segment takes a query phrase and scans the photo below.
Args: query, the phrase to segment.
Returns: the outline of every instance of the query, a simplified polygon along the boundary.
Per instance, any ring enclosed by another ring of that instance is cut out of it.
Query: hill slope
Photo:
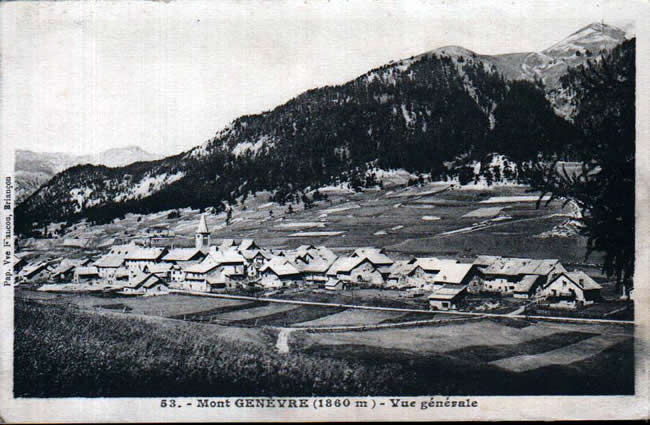
[[[564,151],[564,159],[570,159],[571,145],[576,139],[573,126],[553,110],[551,75],[545,66],[530,63],[531,54],[484,56],[456,46],[449,46],[377,68],[346,84],[310,90],[271,111],[240,117],[203,144],[187,152],[157,161],[136,163],[125,167],[76,166],[56,176],[17,209],[18,230],[27,230],[36,222],[86,217],[94,221],[105,221],[129,212],[152,212],[170,208],[215,206],[220,208],[240,197],[261,190],[272,190],[279,201],[296,199],[298,193],[307,188],[345,180],[360,186],[375,183],[366,177],[368,167],[395,168],[438,174],[447,172],[443,163],[460,158],[475,159],[497,151],[517,162],[536,160],[540,156]],[[548,52],[559,57],[574,49],[554,46]],[[565,46],[580,46],[581,38],[573,34]],[[583,29],[590,38],[594,32]],[[603,43],[604,52],[611,43]]]
[[[150,161],[158,158],[158,156],[145,151],[135,145],[122,148],[115,148],[91,155],[77,156],[64,153],[39,153],[26,150],[15,150],[16,204],[20,203],[56,174],[77,164],[87,164],[104,165],[110,167],[118,167],[127,165],[134,162],[143,161]]]

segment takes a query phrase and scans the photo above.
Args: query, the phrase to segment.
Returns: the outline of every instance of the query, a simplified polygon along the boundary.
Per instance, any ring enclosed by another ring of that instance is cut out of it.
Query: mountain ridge
[[[25,149],[16,149],[15,156],[16,202],[18,204],[28,197],[56,174],[75,165],[84,164],[104,165],[111,167],[120,167],[134,162],[158,159],[159,156],[150,153],[135,145],[130,145],[124,147],[112,148],[94,154],[78,155],[61,152],[37,152]]]
[[[19,207],[23,227],[27,228],[34,222],[85,216],[91,219],[105,219],[132,211],[148,212],[184,206],[220,208],[258,190],[272,190],[281,202],[297,199],[296,192],[345,179],[361,185],[374,183],[366,179],[368,166],[397,167],[436,174],[443,172],[442,163],[467,155],[477,157],[496,151],[520,161],[532,159],[542,152],[568,152],[574,137],[570,123],[571,108],[553,102],[567,94],[556,86],[561,81],[554,68],[569,69],[564,58],[550,70],[541,53],[511,53],[498,56],[480,55],[459,46],[447,46],[378,67],[344,84],[311,89],[269,111],[237,118],[216,133],[214,137],[178,155],[115,169],[89,166],[77,166],[57,175]],[[573,55],[581,61],[587,63],[586,55]],[[44,205],[57,206],[45,211]]]

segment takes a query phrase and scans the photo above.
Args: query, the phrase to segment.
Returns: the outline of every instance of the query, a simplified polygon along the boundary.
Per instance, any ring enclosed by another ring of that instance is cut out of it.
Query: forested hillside
[[[504,155],[517,165],[526,165],[547,158],[571,160],[586,140],[578,137],[573,123],[556,113],[543,82],[510,72],[504,73],[503,62],[456,47],[448,47],[380,67],[344,85],[324,87],[308,91],[271,111],[238,118],[208,141],[187,152],[158,161],[137,163],[125,167],[77,166],[59,174],[17,208],[17,229],[27,233],[34,225],[57,220],[73,220],[85,217],[98,222],[110,220],[129,212],[143,213],[190,206],[223,208],[237,198],[261,190],[273,190],[277,201],[292,201],[308,188],[343,181],[352,182],[356,187],[375,184],[368,168],[402,168],[415,172],[430,173],[435,177],[463,175],[464,164],[483,160],[492,153]]]

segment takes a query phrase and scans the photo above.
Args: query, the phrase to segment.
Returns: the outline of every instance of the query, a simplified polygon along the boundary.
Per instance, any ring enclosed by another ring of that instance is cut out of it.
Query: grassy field
[[[84,294],[49,294],[41,292],[20,290],[17,296],[32,299],[45,299],[50,303],[63,304],[70,304],[83,309],[109,309],[113,310],[125,307],[127,311],[136,314],[154,315],[165,317],[170,317],[217,310],[225,307],[242,306],[248,306],[251,302],[236,300],[176,295],[169,295],[154,297],[139,297],[117,296],[104,297],[96,295]]]
[[[433,328],[419,328],[302,335],[295,341],[300,351],[317,357],[354,359],[370,363],[380,363],[384,361],[398,361],[418,370],[421,378],[429,379],[446,388],[443,394],[538,395],[634,394],[634,356],[633,339],[630,331],[618,328],[567,325],[553,326],[530,324],[523,326],[516,321],[500,320],[499,322],[483,321]]]
[[[325,316],[317,319],[296,324],[296,326],[305,327],[321,327],[334,326],[357,325],[369,325],[378,324],[390,319],[394,319],[403,315],[403,313],[386,311],[376,311],[352,309],[348,309],[338,313]]]
[[[401,388],[404,383],[400,364],[366,365],[354,361],[314,358],[300,354],[280,354],[275,351],[273,333],[257,329],[232,328],[151,317],[139,317],[78,311],[58,306],[47,306],[19,301],[16,305],[14,373],[14,393],[16,397],[37,397],[166,396],[195,395],[213,396],[258,395],[276,396],[301,395],[389,394],[391,388]]]
[[[500,187],[487,190],[443,190],[447,185],[429,184],[422,187],[388,187],[382,190],[357,193],[331,192],[328,201],[318,201],[312,209],[306,209],[293,205],[294,213],[288,214],[288,207],[269,202],[268,194],[264,193],[249,197],[242,206],[235,206],[231,225],[225,225],[225,214],[208,214],[207,220],[214,238],[255,238],[261,246],[292,248],[305,243],[322,244],[332,248],[350,249],[360,246],[386,247],[395,258],[406,258],[412,255],[426,255],[472,259],[480,254],[529,256],[535,258],[557,258],[568,263],[584,263],[586,248],[584,238],[577,236],[565,238],[556,237],[547,239],[535,237],[565,221],[570,209],[558,201],[537,208],[534,202],[511,201],[493,204],[480,204],[493,196],[513,196],[530,195],[525,187]],[[174,244],[178,246],[193,244],[193,237],[200,211],[184,209],[178,218],[168,218],[165,212],[141,216],[130,215],[116,223],[99,226],[77,226],[65,237],[83,237],[90,234],[97,240],[109,240],[117,237],[123,240],[147,234],[147,229],[155,225],[165,225],[175,232]],[[47,255],[51,253],[69,256],[78,251],[61,248],[63,239],[29,241],[34,254]],[[497,209],[512,219],[492,223],[487,227],[471,233],[461,233],[440,237],[442,233],[468,227],[490,218]],[[299,230],[326,232],[344,232],[337,236],[289,237]],[[599,262],[600,258],[595,256],[587,262]],[[439,217],[439,220],[427,220],[426,217]]]
[[[262,319],[267,316],[282,312],[289,311],[298,308],[298,306],[290,304],[285,304],[271,303],[266,305],[229,312],[215,316],[216,320],[235,321],[254,319],[255,320]]]
[[[304,322],[314,320],[336,314],[344,309],[338,308],[315,306],[300,306],[296,308],[278,312],[270,315],[264,316],[262,322],[264,326],[272,326],[285,327]],[[235,321],[234,324],[238,326],[252,326],[259,325],[260,321],[256,318]]]
[[[485,321],[434,327],[327,334],[310,334],[296,329],[290,337],[291,353],[279,354],[275,346],[277,331],[263,328],[246,328],[196,323],[150,316],[73,309],[68,305],[49,305],[17,300],[15,314],[14,391],[16,397],[188,396],[323,395],[524,394],[627,394],[633,393],[634,371],[632,333],[620,327],[522,324],[517,321]],[[581,355],[580,344],[587,344]]]

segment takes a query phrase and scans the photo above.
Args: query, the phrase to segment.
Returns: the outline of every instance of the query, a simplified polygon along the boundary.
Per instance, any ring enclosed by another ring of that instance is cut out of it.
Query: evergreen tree
[[[591,62],[569,72],[562,82],[565,89],[569,90],[577,110],[575,122],[583,137],[583,143],[579,151],[582,168],[577,173],[558,172],[556,164],[543,169],[539,165],[530,183],[555,197],[562,197],[576,202],[582,210],[585,234],[588,239],[588,255],[595,251],[604,252],[603,272],[615,278],[625,293],[633,284],[635,249],[635,44],[635,38],[621,44],[598,62]]]

